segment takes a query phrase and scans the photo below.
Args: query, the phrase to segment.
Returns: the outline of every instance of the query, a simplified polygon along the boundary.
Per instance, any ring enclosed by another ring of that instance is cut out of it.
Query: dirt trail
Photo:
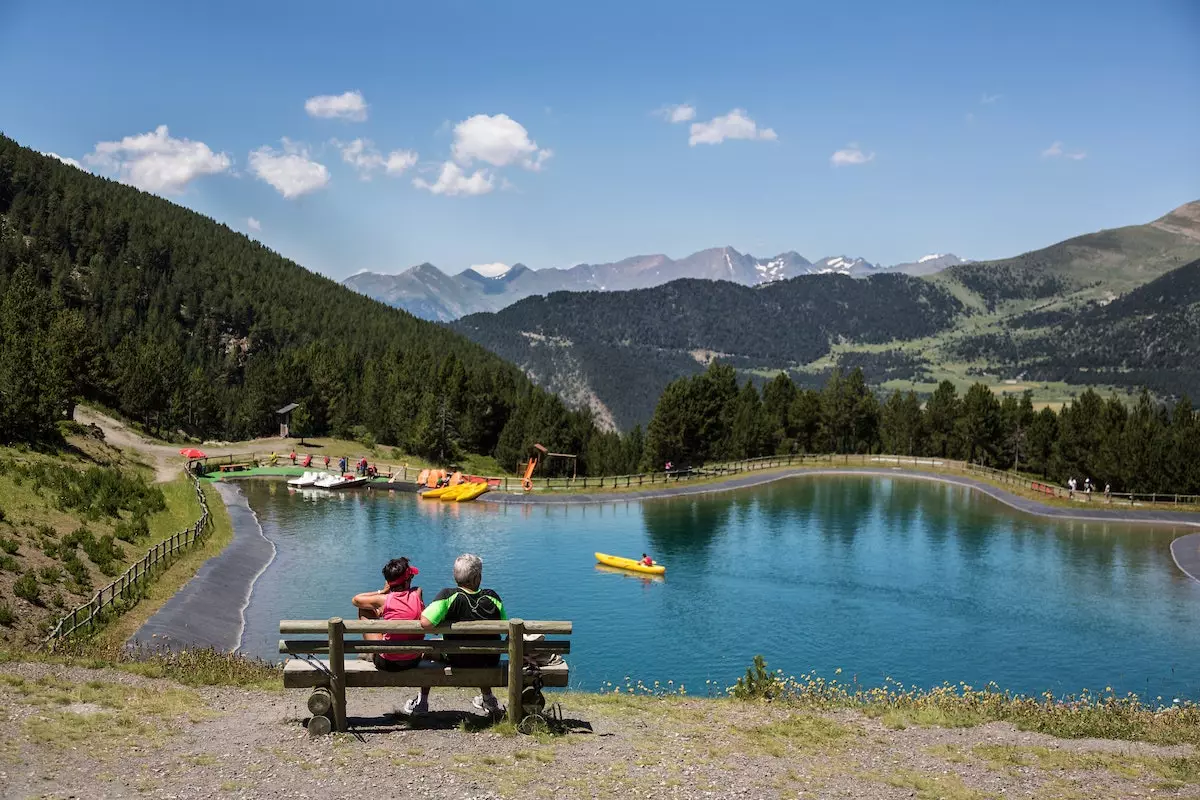
[[[134,451],[155,468],[155,482],[168,482],[181,476],[185,460],[179,453],[181,446],[151,441],[118,420],[89,407],[76,406],[74,419],[81,424],[98,426],[104,433],[106,442],[121,449]],[[214,446],[206,445],[201,448],[208,456],[216,456],[247,452],[251,450],[268,450],[292,447],[292,442],[274,438],[266,438],[250,444],[244,443],[226,446]]]
[[[661,699],[577,694],[559,695],[570,732],[561,736],[504,736],[486,729],[483,719],[469,713],[469,695],[460,690],[434,690],[432,710],[417,727],[393,712],[408,696],[403,690],[351,690],[348,708],[355,734],[309,740],[303,726],[305,693],[214,687],[193,689],[112,670],[91,670],[42,664],[0,665],[0,716],[6,731],[0,742],[0,797],[209,797],[370,798],[398,794],[438,800],[444,798],[742,797],[901,798],[1106,798],[1195,796],[1200,774],[1178,765],[1194,763],[1194,749],[1098,740],[1060,740],[997,723],[968,728],[909,727],[895,730],[857,713],[803,714],[769,704],[682,698]]]
[[[179,454],[178,449],[170,445],[154,443],[127,427],[124,423],[85,406],[75,406],[75,421],[84,425],[95,425],[103,431],[106,442],[121,449],[131,450],[144,457],[155,468],[155,482],[168,482],[179,477],[184,460]]]

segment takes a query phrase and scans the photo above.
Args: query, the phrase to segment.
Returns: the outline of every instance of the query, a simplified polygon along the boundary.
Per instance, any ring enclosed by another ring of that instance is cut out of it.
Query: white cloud
[[[366,121],[368,107],[361,92],[356,90],[346,92],[340,95],[322,95],[309,98],[305,103],[305,110],[310,116],[318,118],[334,118],[357,122]]]
[[[1080,151],[1068,152],[1064,150],[1062,141],[1054,141],[1049,148],[1043,150],[1041,154],[1043,158],[1050,158],[1063,157],[1072,160],[1081,160],[1086,158],[1086,152]]]
[[[83,157],[85,162],[102,170],[116,173],[121,181],[146,191],[175,194],[183,191],[191,180],[202,175],[221,173],[229,170],[233,162],[226,153],[215,153],[204,143],[170,137],[167,125],[160,125],[152,132],[126,137],[119,141],[97,142],[93,152]]]
[[[443,163],[438,179],[432,184],[419,177],[413,180],[413,185],[418,188],[426,189],[435,194],[442,194],[450,196],[465,195],[469,196],[486,194],[494,190],[494,176],[487,170],[477,170],[468,177],[461,167],[451,160]]]
[[[411,167],[415,166],[418,160],[418,155],[416,151],[408,150],[395,150],[388,154],[385,164],[385,170],[388,175],[397,176],[401,174]]]
[[[694,107],[688,104],[682,104],[678,105],[668,105],[655,111],[654,114],[673,124],[685,122],[695,119],[696,111]]]
[[[726,115],[715,118],[708,122],[692,123],[690,130],[689,145],[694,146],[698,144],[718,144],[728,139],[762,140],[773,141],[778,138],[776,132],[770,128],[759,129],[754,121],[748,117],[744,109],[734,109]]]
[[[249,155],[250,168],[258,178],[266,182],[289,199],[314,191],[326,185],[330,180],[327,167],[310,159],[308,149],[284,137],[282,152],[267,146],[260,147]]]
[[[983,93],[979,103],[987,105],[993,104],[1003,97],[1001,94],[993,94]]]
[[[518,163],[527,169],[537,171],[552,154],[552,150],[539,148],[522,125],[505,114],[489,115],[479,114],[462,121],[454,127],[454,141],[452,152],[454,159],[464,166],[468,166],[476,159],[498,167]]]
[[[867,153],[862,150],[857,143],[850,143],[846,148],[838,150],[831,156],[830,161],[832,165],[836,167],[852,165],[860,165],[865,164],[873,160],[876,157],[874,152]]]
[[[361,179],[369,181],[375,172],[381,170],[392,176],[398,176],[417,163],[418,157],[416,151],[402,150],[391,151],[385,158],[371,140],[359,138],[347,143],[335,139],[331,141],[334,146],[338,147],[345,162],[352,165],[358,172]]]
[[[257,231],[261,231],[261,222],[257,219],[252,216],[247,218],[247,225],[250,230]]]
[[[58,160],[61,162],[80,169],[83,169],[83,165],[78,161],[69,157],[65,157],[53,152],[42,151],[41,154]]]

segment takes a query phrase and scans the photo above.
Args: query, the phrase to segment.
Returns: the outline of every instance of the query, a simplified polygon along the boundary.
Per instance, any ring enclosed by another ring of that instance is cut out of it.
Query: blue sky
[[[25,144],[154,191],[246,232],[309,267],[339,279],[364,268],[392,273],[426,260],[452,273],[473,264],[521,262],[538,269],[661,251],[675,257],[725,244],[762,257],[793,249],[812,259],[842,253],[888,264],[942,251],[979,259],[1011,255],[1090,230],[1149,220],[1200,194],[1200,5],[1192,0],[1129,2],[583,3],[164,3],[9,0],[0,4],[0,130]]]

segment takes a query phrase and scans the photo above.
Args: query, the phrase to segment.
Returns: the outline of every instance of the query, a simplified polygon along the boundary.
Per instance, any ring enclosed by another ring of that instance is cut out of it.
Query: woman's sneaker
[[[412,698],[405,703],[403,707],[404,714],[411,715],[428,713],[429,707],[427,699],[424,699],[419,695]]]
[[[475,708],[486,712],[490,714],[498,714],[503,713],[504,709],[499,702],[497,697],[493,694],[487,695],[478,695],[473,699],[472,703]]]

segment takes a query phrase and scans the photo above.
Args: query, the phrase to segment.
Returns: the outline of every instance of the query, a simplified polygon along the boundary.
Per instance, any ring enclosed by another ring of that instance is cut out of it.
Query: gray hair
[[[477,555],[467,553],[459,556],[455,561],[453,569],[453,576],[457,585],[472,590],[478,590],[481,584],[483,563]]]

